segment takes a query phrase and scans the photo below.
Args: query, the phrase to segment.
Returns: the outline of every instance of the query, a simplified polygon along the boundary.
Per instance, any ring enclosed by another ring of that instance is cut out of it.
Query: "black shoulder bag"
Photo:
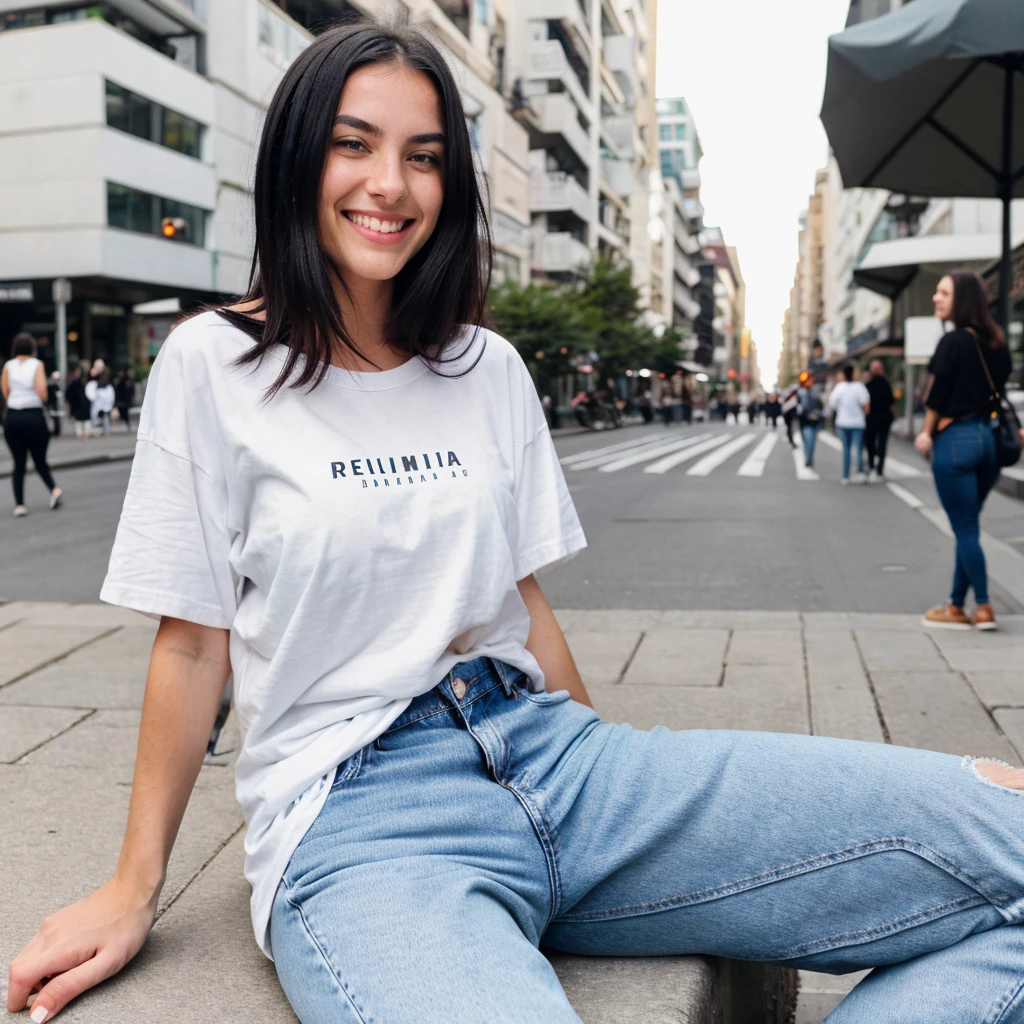
[[[1022,448],[1019,431],[1020,423],[1014,409],[1004,397],[996,390],[986,361],[977,337],[972,334],[990,389],[989,401],[993,416],[997,421],[994,428],[997,461],[1001,467],[1013,466],[1021,458]]]

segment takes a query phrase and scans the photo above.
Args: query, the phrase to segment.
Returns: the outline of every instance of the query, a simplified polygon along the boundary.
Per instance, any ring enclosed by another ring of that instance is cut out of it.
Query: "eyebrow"
[[[380,138],[385,134],[381,128],[357,117],[342,114],[337,116],[334,121],[334,125],[343,125]],[[434,143],[445,144],[446,138],[445,133],[427,133],[411,136],[407,141],[418,145]]]

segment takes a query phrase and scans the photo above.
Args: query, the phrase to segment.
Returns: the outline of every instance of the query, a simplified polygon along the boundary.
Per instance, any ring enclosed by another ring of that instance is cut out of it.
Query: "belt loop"
[[[511,683],[505,671],[505,666],[501,661],[488,656],[486,659],[490,665],[493,673],[497,676],[507,697],[512,696],[512,688]]]

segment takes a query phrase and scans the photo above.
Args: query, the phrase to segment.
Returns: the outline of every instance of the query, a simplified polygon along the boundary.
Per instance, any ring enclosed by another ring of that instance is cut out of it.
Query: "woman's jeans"
[[[851,464],[851,450],[856,451],[857,467],[857,473],[863,473],[863,452],[864,428],[836,427],[842,443],[843,448],[842,475],[843,480],[849,479]]]
[[[810,468],[813,464],[813,459],[817,437],[820,425],[802,424],[800,429],[802,438],[805,456],[805,465]]]
[[[280,983],[303,1024],[540,1024],[580,1024],[540,949],[595,955],[709,954],[837,973],[877,967],[828,1018],[829,1024],[1018,1024],[1024,1017],[1024,794],[983,779],[971,758],[846,740],[749,732],[641,730],[606,722],[563,692],[530,694],[514,668],[480,659],[458,665],[434,690],[418,698],[382,737],[341,764],[325,805],[292,856],[272,907],[271,938]]]
[[[50,432],[42,409],[38,407],[24,409],[9,409],[4,426],[4,437],[13,457],[12,485],[16,507],[24,504],[24,483],[27,467],[27,457],[31,453],[36,470],[47,489],[51,492],[56,486],[45,458],[50,438]]]
[[[936,488],[956,538],[956,561],[950,603],[960,607],[964,605],[969,587],[973,587],[976,604],[989,604],[986,565],[980,541],[979,517],[985,499],[997,481],[1000,471],[996,455],[995,440],[989,420],[978,418],[954,422],[936,436],[933,446],[932,467]]]

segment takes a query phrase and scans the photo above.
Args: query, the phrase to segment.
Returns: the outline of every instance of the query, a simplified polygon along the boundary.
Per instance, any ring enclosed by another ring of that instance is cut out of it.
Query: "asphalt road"
[[[946,598],[953,559],[952,541],[882,485],[840,487],[840,454],[820,441],[815,461],[820,480],[798,480],[794,460],[782,432],[758,475],[739,475],[741,466],[756,474],[767,429],[718,425],[689,427],[656,425],[558,438],[555,448],[567,459],[612,445],[625,446],[609,455],[637,457],[636,464],[617,469],[568,461],[563,467],[590,545],[575,559],[544,574],[541,582],[553,606],[566,608],[753,609],[817,611],[917,612]],[[95,601],[104,574],[131,465],[125,462],[62,471],[58,477],[67,494],[65,507],[49,513],[41,483],[31,474],[27,482],[27,500],[32,512],[26,519],[0,518],[0,597],[71,602]],[[985,528],[1024,550],[1024,504],[994,493],[985,514]],[[894,443],[891,454],[919,475],[892,479],[937,506],[927,469],[908,446]],[[717,445],[662,473],[646,472],[663,456],[643,454],[686,440]],[[994,581],[993,600],[1000,611],[1024,611],[1021,603]],[[689,472],[718,451],[729,456],[702,476]]]

